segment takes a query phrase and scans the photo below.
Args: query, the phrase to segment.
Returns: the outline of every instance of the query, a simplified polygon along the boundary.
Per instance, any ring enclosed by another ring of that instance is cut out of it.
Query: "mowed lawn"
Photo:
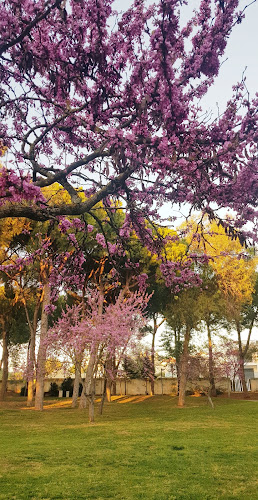
[[[0,500],[18,499],[57,499],[72,500],[83,499],[94,500],[111,499],[128,500],[149,499],[154,500],[205,499],[258,499],[258,401],[240,401],[223,398],[216,399],[214,411],[207,403],[206,398],[187,397],[187,406],[182,409],[176,408],[176,398],[168,396],[119,398],[105,406],[103,416],[96,415],[96,424],[87,424],[87,414],[83,411],[70,409],[70,400],[46,400],[47,407],[42,413],[26,408],[24,398],[9,399],[0,406]]]

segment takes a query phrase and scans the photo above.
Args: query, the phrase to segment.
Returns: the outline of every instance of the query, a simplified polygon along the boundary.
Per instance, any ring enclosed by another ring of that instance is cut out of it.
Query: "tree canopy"
[[[201,0],[190,21],[183,25],[180,19],[181,0],[160,0],[152,5],[142,0],[135,0],[125,12],[117,14],[111,0],[38,0],[7,0],[0,6],[0,71],[2,83],[0,96],[1,110],[0,138],[2,151],[8,149],[8,158],[0,176],[0,217],[27,217],[38,220],[47,220],[57,216],[76,215],[92,211],[101,199],[108,208],[111,197],[121,200],[123,209],[127,212],[123,228],[132,223],[140,235],[144,217],[152,217],[162,202],[187,203],[213,217],[217,208],[229,207],[236,212],[235,229],[240,230],[248,220],[254,222],[257,199],[257,99],[249,100],[244,83],[237,84],[224,114],[212,121],[205,119],[198,103],[213,83],[218,73],[229,35],[236,24],[244,18],[245,6],[240,11],[238,0]],[[69,201],[48,202],[41,189],[56,182],[69,194]],[[84,194],[83,199],[76,188],[80,187]]]

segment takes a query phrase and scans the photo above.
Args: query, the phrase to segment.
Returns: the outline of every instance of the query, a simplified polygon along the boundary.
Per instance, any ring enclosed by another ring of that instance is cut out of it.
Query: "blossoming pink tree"
[[[23,303],[30,332],[27,360],[26,377],[28,384],[28,396],[27,403],[29,407],[33,404],[34,380],[36,376],[36,388],[35,409],[43,409],[44,383],[46,352],[46,346],[44,340],[48,329],[49,315],[55,308],[54,304],[59,294],[61,285],[68,287],[71,282],[75,285],[81,282],[82,278],[79,272],[75,273],[75,269],[80,270],[84,262],[84,258],[76,240],[75,233],[80,228],[78,219],[74,219],[69,228],[73,227],[73,233],[62,232],[62,222],[59,229],[56,224],[46,224],[43,228],[42,224],[27,226],[26,230],[22,229],[11,241],[10,246],[1,257],[0,270],[13,286],[16,294]],[[36,345],[36,332],[40,318],[40,325],[39,346],[37,356],[35,351]],[[30,317],[29,310],[33,307],[32,317]],[[66,226],[70,222],[66,220]],[[86,234],[85,224],[83,227]]]
[[[2,84],[0,96],[1,109],[0,132],[2,148],[8,147],[8,161],[0,172],[0,217],[23,216],[38,220],[44,220],[63,215],[74,215],[92,211],[101,199],[108,205],[110,196],[122,200],[127,213],[124,231],[132,220],[137,233],[142,236],[143,220],[154,215],[157,207],[164,202],[185,203],[214,217],[218,207],[230,207],[236,213],[235,228],[240,230],[248,220],[255,222],[257,198],[257,99],[250,101],[243,82],[235,86],[233,95],[224,114],[210,122],[204,119],[198,103],[213,83],[218,73],[229,35],[235,25],[243,20],[245,8],[238,0],[200,0],[199,7],[184,27],[180,21],[181,0],[160,0],[151,5],[143,0],[135,0],[125,12],[120,14],[115,11],[111,0],[7,0],[0,5],[0,71]],[[57,182],[70,195],[70,202],[52,203],[45,199],[40,188]],[[77,186],[81,186],[87,198],[78,195]]]
[[[48,333],[45,339],[48,350],[67,354],[75,364],[83,361],[87,364],[85,382],[84,380],[82,400],[89,404],[89,415],[90,421],[94,421],[94,381],[99,364],[105,364],[114,355],[119,361],[124,357],[126,352],[141,335],[141,330],[145,323],[144,313],[149,297],[141,292],[135,292],[126,297],[122,290],[114,303],[105,304],[103,294],[100,290],[92,289],[87,292],[85,302],[78,305],[75,305],[63,312],[62,316]],[[74,396],[73,405],[75,406],[78,393],[80,378],[80,373],[77,369],[74,390]]]

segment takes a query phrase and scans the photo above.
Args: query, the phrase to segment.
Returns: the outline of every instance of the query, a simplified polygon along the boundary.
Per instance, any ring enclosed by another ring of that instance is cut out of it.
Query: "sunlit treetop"
[[[242,247],[238,239],[229,239],[223,227],[217,225],[214,221],[210,224],[206,219],[201,229],[196,220],[192,220],[189,224],[187,238],[192,251],[205,252],[210,258],[208,263],[215,273],[216,278],[219,288],[225,297],[232,301],[242,303],[251,301],[254,290],[256,275],[256,270],[258,261],[257,256],[253,254],[251,250],[247,251]]]
[[[240,229],[249,221],[255,226],[258,181],[257,172],[257,99],[249,101],[243,81],[237,85],[224,113],[212,122],[206,120],[199,106],[199,99],[205,95],[218,73],[229,35],[234,26],[244,18],[245,5],[235,0],[201,0],[186,26],[180,20],[181,0],[161,0],[153,4],[137,0],[123,13],[116,13],[110,0],[7,0],[0,5],[0,72],[2,84],[0,94],[1,116],[0,134],[1,148],[9,148],[0,176],[0,217],[23,216],[38,220],[46,220],[63,215],[77,215],[91,211],[101,199],[108,205],[110,197],[121,199],[128,218],[137,227],[141,217],[156,217],[156,210],[165,202],[186,204],[213,215],[217,207],[228,207],[236,213],[235,226]],[[70,199],[48,203],[40,189],[56,182],[68,192]],[[85,200],[78,195],[77,186],[84,186]]]

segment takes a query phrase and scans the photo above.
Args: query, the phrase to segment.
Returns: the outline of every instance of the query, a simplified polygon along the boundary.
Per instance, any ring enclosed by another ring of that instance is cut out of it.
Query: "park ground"
[[[40,412],[27,408],[25,399],[21,397],[9,397],[0,407],[0,500],[48,500],[52,499],[75,500],[102,500],[106,499],[123,500],[198,500],[231,499],[258,500],[258,397],[251,395],[251,400],[221,397],[215,399],[214,411],[204,397],[188,397],[186,408],[177,408],[176,396],[150,396],[118,397],[106,405],[102,417],[96,411],[96,422],[89,425],[85,411],[70,408],[71,401],[47,399],[44,412]]]

